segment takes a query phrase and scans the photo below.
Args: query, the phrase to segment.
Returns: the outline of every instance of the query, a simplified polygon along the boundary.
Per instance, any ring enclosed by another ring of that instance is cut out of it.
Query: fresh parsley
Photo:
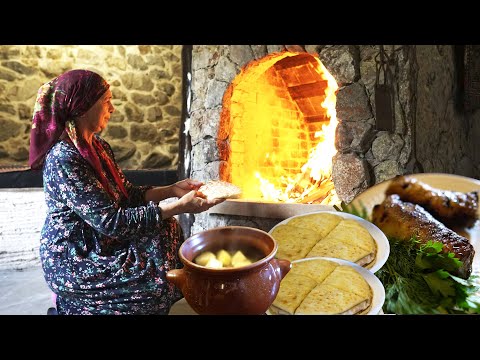
[[[386,297],[383,309],[384,313],[405,314],[446,314],[475,313],[480,314],[480,300],[476,294],[479,288],[476,282],[476,276],[470,276],[467,280],[459,278],[451,274],[463,264],[453,253],[442,253],[443,243],[430,241],[422,245],[414,236],[408,241],[394,239],[389,238],[390,246],[390,254],[384,266],[375,273],[385,287]]]

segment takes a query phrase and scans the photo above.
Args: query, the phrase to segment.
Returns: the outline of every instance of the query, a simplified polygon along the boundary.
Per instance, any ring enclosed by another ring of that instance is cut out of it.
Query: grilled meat
[[[464,226],[471,227],[477,219],[477,213],[479,205],[479,196],[477,191],[465,193],[442,190],[434,188],[416,179],[405,176],[398,176],[391,181],[389,186],[386,191],[386,195],[398,194],[401,200],[420,205],[433,215],[436,218],[445,224],[450,227]]]
[[[466,279],[470,276],[472,269],[472,263],[474,255],[474,249],[467,239],[459,235],[434,218],[429,212],[419,205],[414,204],[407,202],[403,202],[398,195],[390,195],[380,204],[374,206],[372,213],[372,222],[384,232],[387,237],[391,237],[406,241],[411,239],[414,235],[423,244],[431,240],[440,242],[444,245],[442,251],[446,253],[451,251],[462,262],[462,266],[455,275],[460,277]]]

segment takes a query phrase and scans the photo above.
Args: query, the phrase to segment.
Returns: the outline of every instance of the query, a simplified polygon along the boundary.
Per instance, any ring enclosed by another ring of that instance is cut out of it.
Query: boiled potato
[[[233,263],[233,267],[235,268],[248,265],[252,263],[252,261],[250,261],[247,257],[245,260],[235,261],[237,262]]]
[[[212,252],[208,251],[202,253],[195,258],[195,263],[201,266],[206,266],[206,265],[211,258],[216,259],[215,254]]]
[[[211,257],[208,261],[205,267],[212,268],[222,268],[223,266],[222,262],[214,257]]]
[[[233,256],[227,251],[222,249],[217,252],[216,256],[213,252],[207,251],[202,253],[195,258],[194,261],[196,264],[210,268],[238,267],[248,265],[252,263],[252,260],[248,259],[243,253],[243,252],[239,250],[234,253]]]
[[[216,258],[221,261],[224,267],[226,267],[231,266],[231,262],[232,258],[231,256],[226,250],[222,249],[218,251],[216,255]]]
[[[248,260],[245,256],[242,251],[238,250],[239,251],[236,251],[231,260],[231,263],[233,267],[236,267],[236,264],[240,262],[242,262]]]

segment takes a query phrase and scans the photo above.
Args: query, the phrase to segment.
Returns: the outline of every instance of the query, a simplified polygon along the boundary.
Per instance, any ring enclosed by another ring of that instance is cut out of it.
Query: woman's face
[[[97,133],[103,131],[107,125],[112,112],[115,110],[111,102],[112,96],[110,89],[108,89],[102,96],[81,118],[80,125],[87,131],[93,133]]]

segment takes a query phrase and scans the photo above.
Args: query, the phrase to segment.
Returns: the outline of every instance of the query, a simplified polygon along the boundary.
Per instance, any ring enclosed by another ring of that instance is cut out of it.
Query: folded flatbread
[[[311,259],[292,263],[290,271],[281,282],[279,291],[269,311],[274,314],[329,314],[333,315],[362,314],[367,313],[372,304],[373,294],[371,287],[362,275],[349,265],[341,265],[333,261],[322,259]]]
[[[216,198],[223,199],[229,199],[238,198],[242,192],[240,188],[228,182],[223,181],[219,180],[210,180],[199,188],[198,192],[204,195],[208,199],[212,199]]]
[[[304,258],[319,257],[329,257],[338,258],[354,262],[366,268],[371,268],[375,262],[377,250],[376,242],[367,229],[358,221],[354,219],[344,218],[336,214],[319,212],[294,217],[284,224],[278,225],[271,231],[271,235],[278,243],[277,257],[287,259],[291,261]]]
[[[280,314],[285,315],[294,314],[296,309],[310,292],[312,290],[317,286],[317,282],[311,278],[304,276],[293,274],[290,271],[281,282],[279,291],[272,305],[275,314]]]
[[[320,238],[323,238],[339,224],[343,217],[334,214],[326,213],[316,213],[314,214],[307,214],[297,217],[292,218],[287,224],[293,226],[309,229],[316,232],[320,235]]]
[[[277,258],[290,260],[291,261],[304,258],[317,242],[321,239],[320,235],[311,229],[281,224],[274,228],[271,234],[278,244]]]
[[[308,277],[316,281],[317,284],[321,283],[340,265],[337,263],[329,260],[319,259],[309,260],[295,262],[294,265],[289,273],[297,274]]]
[[[307,258],[317,256],[338,258],[354,262],[367,268],[372,264],[376,257],[376,244],[373,238],[368,231],[357,221],[350,219],[344,219],[322,239],[318,242],[315,245],[306,256]]]
[[[307,255],[306,258],[317,257],[330,257],[342,259],[357,263],[361,266],[371,263],[374,259],[374,253],[342,239],[330,237],[320,241],[315,245]]]
[[[353,268],[348,266],[338,266],[326,277],[322,284],[327,285],[331,285],[342,290],[349,292],[353,292],[361,297],[367,299],[372,297],[372,291],[369,285],[360,273]]]
[[[320,284],[315,287],[307,296],[296,310],[294,314],[301,315],[353,315],[362,311],[369,306],[371,299],[364,298],[352,292],[337,288],[331,285],[325,284]]]

